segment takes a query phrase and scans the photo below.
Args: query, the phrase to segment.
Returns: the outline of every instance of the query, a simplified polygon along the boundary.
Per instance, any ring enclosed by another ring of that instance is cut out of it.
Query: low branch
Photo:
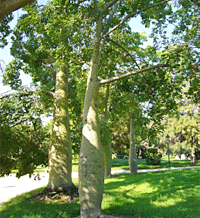
[[[35,92],[31,91],[25,92],[14,92],[14,90],[12,90],[8,91],[9,94],[6,94],[7,92],[2,94],[1,93],[0,100],[6,99],[4,98],[8,98],[12,96],[15,97],[20,97],[18,98],[22,97],[26,97],[31,95]]]
[[[128,15],[118,24],[115,26],[110,30],[102,36],[102,40],[103,39],[106,37],[121,25],[128,19],[134,17],[136,15],[140,14],[142,12],[154,7],[164,4],[172,0],[166,0],[161,2],[160,2],[153,5],[151,5],[136,12]]]
[[[54,93],[49,91],[35,91],[19,92],[13,92],[13,90],[9,91],[8,90],[8,95],[7,92],[0,95],[0,100],[1,100],[11,97],[11,96],[16,97],[25,97],[33,95],[35,92],[38,92],[39,95],[44,94],[49,97],[52,98],[54,97]]]
[[[30,4],[34,2],[36,0],[0,0],[0,22],[2,21],[5,16],[11,14],[12,12],[17,10]]]
[[[123,79],[121,78],[126,78],[126,77],[138,74],[151,70],[159,68],[168,67],[170,66],[167,64],[157,64],[159,65],[155,65],[153,66],[147,67],[134,71],[130,72],[117,76],[106,79],[104,79],[99,82],[100,84],[101,85],[112,82],[118,80]]]

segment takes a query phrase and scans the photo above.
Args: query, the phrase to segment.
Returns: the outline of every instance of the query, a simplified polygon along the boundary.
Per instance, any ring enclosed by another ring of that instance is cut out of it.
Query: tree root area
[[[107,215],[102,213],[102,214],[97,217],[98,218],[124,218],[126,217],[120,216]],[[80,216],[79,216],[75,218],[80,218]]]
[[[74,186],[69,188],[61,190],[54,190],[46,188],[41,192],[37,193],[33,195],[26,199],[29,200],[34,200],[42,202],[51,203],[57,203],[61,204],[66,203],[77,203],[78,201],[79,194],[78,193],[78,188],[77,188]]]

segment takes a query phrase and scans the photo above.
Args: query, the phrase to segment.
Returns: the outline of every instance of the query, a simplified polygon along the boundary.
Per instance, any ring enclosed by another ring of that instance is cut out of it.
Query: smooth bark
[[[134,120],[135,119],[131,118],[130,125],[130,142],[129,157],[129,167],[130,171],[132,174],[136,174],[137,172],[137,156],[135,143],[134,134]]]
[[[109,89],[109,84],[107,84],[106,95],[103,104],[104,104],[105,114],[103,120],[103,121],[105,125],[103,128],[102,137],[101,142],[102,140],[102,145],[104,157],[104,176],[107,177],[111,175],[112,158],[112,154],[111,143],[110,134],[108,124],[109,114],[108,116],[108,111],[107,106],[108,108]]]
[[[111,175],[112,158],[112,153],[110,140],[108,140],[101,146],[103,147],[104,163],[104,176],[107,177]]]
[[[104,180],[104,165],[103,152],[100,140],[98,121],[98,93],[99,89],[98,74],[98,68],[101,49],[100,34],[101,36],[101,17],[99,17],[96,24],[96,28],[94,42],[94,46],[90,64],[90,70],[88,74],[87,85],[86,94],[85,92],[84,111],[82,137],[79,161],[79,193],[81,210],[80,215],[81,218],[94,218],[98,217],[101,213],[101,204],[103,196]]]
[[[170,66],[167,64],[158,64],[156,65],[147,67],[140,69],[130,72],[122,74],[118,76],[112,77],[107,79],[103,79],[100,81],[100,85],[107,84],[105,83],[110,83],[121,79],[124,78],[129,77],[127,76],[132,76],[138,74],[148,71],[159,68],[168,67]]]
[[[30,4],[34,2],[36,0],[0,0],[0,22],[2,21],[5,16],[11,14],[12,12],[17,10]]]
[[[49,151],[49,179],[48,184],[46,189],[58,191],[56,190],[64,190],[74,186],[71,176],[72,170],[72,148],[70,134],[69,124],[68,103],[68,69],[64,67],[57,70],[56,77],[56,90],[54,96],[54,106],[53,121],[52,134],[51,143]]]

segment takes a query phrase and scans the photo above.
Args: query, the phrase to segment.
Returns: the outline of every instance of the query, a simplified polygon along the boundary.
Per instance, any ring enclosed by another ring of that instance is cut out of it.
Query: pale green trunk
[[[137,157],[135,144],[134,133],[134,122],[133,118],[131,118],[130,127],[130,142],[129,157],[129,167],[130,171],[132,174],[136,174],[137,172]]]
[[[112,154],[111,145],[110,141],[106,141],[103,145],[102,143],[103,150],[104,160],[104,176],[107,177],[111,175],[112,158]]]
[[[100,141],[99,131],[98,124],[98,92],[99,88],[98,75],[98,69],[100,54],[100,46],[101,20],[100,18],[98,23],[97,21],[94,48],[90,64],[90,70],[88,76],[86,94],[85,93],[84,110],[83,125],[82,136],[82,140],[80,152],[79,165],[79,193],[81,210],[80,215],[81,218],[94,218],[98,217],[101,213],[101,204],[103,196],[104,178],[104,164],[102,147]]]
[[[104,158],[104,176],[107,177],[111,175],[112,157],[111,141],[110,137],[110,133],[108,127],[108,121],[109,117],[108,112],[107,106],[108,107],[109,89],[109,84],[107,84],[106,96],[105,97],[104,104],[105,114],[104,118],[105,126],[103,127],[102,138],[102,143]]]
[[[57,70],[56,75],[56,90],[54,96],[54,102],[53,123],[51,141],[49,152],[49,179],[48,184],[46,189],[55,190],[64,190],[73,186],[71,175],[72,171],[72,147],[71,143],[69,125],[68,102],[68,69],[63,67]]]

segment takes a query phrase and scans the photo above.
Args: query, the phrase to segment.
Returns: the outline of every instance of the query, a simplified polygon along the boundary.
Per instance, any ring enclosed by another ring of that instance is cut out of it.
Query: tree
[[[46,194],[50,192],[66,191],[71,190],[72,192],[77,191],[72,181],[71,175],[72,169],[72,148],[69,123],[70,122],[68,108],[68,91],[69,87],[68,84],[69,76],[72,71],[73,63],[76,62],[78,57],[74,58],[75,50],[74,52],[71,44],[75,45],[70,38],[71,34],[74,34],[69,27],[73,24],[74,20],[82,18],[80,13],[77,17],[76,10],[77,6],[65,4],[61,5],[56,2],[52,2],[45,8],[39,8],[36,4],[26,8],[27,12],[20,19],[14,32],[12,53],[15,58],[15,60],[8,66],[4,75],[4,81],[11,84],[12,83],[16,86],[21,85],[17,83],[19,75],[19,70],[22,69],[26,73],[32,76],[34,86],[40,90],[41,97],[46,104],[47,108],[52,107],[52,101],[53,103],[53,119],[51,141],[49,152],[49,179],[48,184],[44,191],[41,195]],[[76,114],[80,117],[80,105],[76,102],[71,101],[71,105],[75,102],[76,110]],[[62,18],[68,15],[67,14],[68,10],[71,10],[70,16],[71,22]],[[75,26],[74,32],[78,28]],[[54,6],[58,4],[58,8]],[[73,78],[71,82],[75,82]]]
[[[158,27],[163,25],[168,14],[173,14],[171,7],[166,1],[155,3],[149,6],[149,2],[142,2],[145,3],[139,5],[138,2],[134,2],[135,5],[129,10],[127,7],[126,3],[113,0],[102,6],[99,1],[94,2],[93,12],[96,25],[94,29],[94,42],[88,75],[84,106],[83,128],[79,164],[79,189],[81,209],[81,217],[98,217],[101,213],[101,204],[103,193],[103,153],[99,135],[98,120],[98,88],[99,90],[98,72],[100,59],[105,39],[111,33],[131,17],[141,14],[144,23],[148,25],[151,19],[155,19],[158,24]],[[164,64],[143,68],[139,70],[109,79],[101,80],[99,84],[103,84],[117,80],[125,77],[155,69],[160,69],[164,67],[171,67],[171,71],[174,67],[174,63],[173,65],[166,63],[166,57],[164,58]],[[115,26],[111,28],[109,20],[113,18],[112,15],[121,8],[121,15],[128,14],[127,16],[122,17],[121,21]],[[162,10],[166,12],[164,14],[159,12]],[[110,28],[110,30],[106,32],[106,28]],[[138,7],[142,5],[142,9]]]
[[[188,75],[192,78],[190,70],[197,63],[195,59],[198,54],[198,50],[186,46],[186,37],[180,37],[182,44],[177,47],[164,46],[165,52],[161,51],[162,60],[154,59],[154,53],[144,58],[145,61],[141,63],[140,69],[127,69],[126,73],[118,71],[116,71],[112,78],[106,78],[99,81],[100,58],[104,51],[103,49],[108,40],[112,39],[114,34],[111,34],[122,26],[128,29],[128,20],[139,15],[142,17],[142,23],[149,27],[151,21],[155,21],[154,39],[157,40],[156,36],[161,36],[164,44],[166,43],[164,27],[167,19],[178,27],[180,23],[183,24],[185,20],[189,20],[186,27],[182,26],[182,32],[188,29],[187,27],[191,25],[195,26],[193,22],[196,17],[196,7],[189,1],[189,6],[184,4],[188,1],[181,2],[177,11],[173,12],[172,7],[168,2],[171,0],[161,1],[135,1],[133,2],[112,0],[108,2],[93,1],[95,2],[81,2],[78,8],[83,6],[86,12],[84,16],[85,20],[86,32],[89,25],[91,33],[89,36],[93,36],[91,52],[92,54],[90,59],[84,105],[83,129],[79,163],[79,189],[81,209],[81,217],[98,217],[101,213],[101,203],[103,195],[104,172],[103,167],[103,150],[100,141],[98,117],[98,98],[99,86],[108,83],[130,76],[141,74],[147,72],[150,78],[156,76],[157,70],[159,73],[157,77],[161,76],[166,80],[177,81],[176,75],[184,76]],[[58,46],[61,52],[58,55],[65,54],[66,47]],[[59,30],[54,34],[59,36],[60,30],[56,28],[62,27],[58,24],[51,27]],[[152,114],[157,113],[158,107],[154,104],[152,108]],[[187,64],[182,69],[183,64],[180,63],[180,59],[185,60]],[[71,41],[70,48],[75,49],[73,41]],[[184,16],[180,16],[182,9],[184,9]],[[59,7],[54,10],[60,14]],[[50,12],[46,18],[45,16],[44,23],[48,16],[52,17]],[[68,25],[74,27],[74,21]],[[140,56],[144,57],[146,54],[141,52]],[[34,43],[30,45],[29,49],[33,48]],[[190,20],[187,15],[191,9],[192,13],[189,13]],[[151,99],[155,103],[156,96]],[[165,68],[169,68],[168,72],[164,71]],[[173,32],[178,36],[180,32]],[[169,106],[173,107],[173,100]],[[77,35],[72,31],[74,34],[72,40]],[[177,67],[176,73],[173,68]],[[198,31],[193,27],[195,33]],[[66,17],[62,17],[66,22]],[[169,97],[168,92],[165,97]],[[89,57],[90,52],[86,53]],[[41,63],[38,61],[35,65]],[[146,87],[146,81],[143,86]],[[45,66],[48,67],[50,62]],[[43,68],[41,66],[41,74]],[[67,9],[70,4],[67,4]],[[50,36],[48,39],[51,41]],[[191,57],[195,54],[194,58]],[[33,26],[37,24],[35,22]]]

